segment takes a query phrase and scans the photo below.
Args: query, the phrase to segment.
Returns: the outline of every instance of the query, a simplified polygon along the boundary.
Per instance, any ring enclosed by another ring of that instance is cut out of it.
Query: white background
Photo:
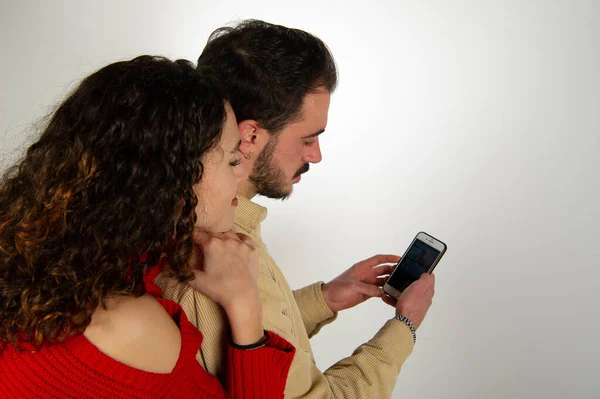
[[[322,138],[323,162],[312,168],[287,203],[265,201],[271,211],[264,228],[264,239],[294,288],[335,276],[357,261],[380,252],[402,253],[417,231],[424,230],[448,243],[449,251],[438,267],[435,303],[419,332],[418,345],[402,371],[393,398],[600,398],[599,292],[600,114],[600,2],[595,0],[547,1],[296,1],[5,1],[0,8],[0,147],[0,167],[8,166],[32,140],[31,124],[50,110],[79,79],[107,63],[145,53],[196,60],[211,30],[239,18],[253,17],[307,30],[321,37],[332,49],[340,70],[340,86],[332,98],[329,126]],[[377,299],[346,312],[312,340],[319,367],[325,369],[371,337],[394,312]]]

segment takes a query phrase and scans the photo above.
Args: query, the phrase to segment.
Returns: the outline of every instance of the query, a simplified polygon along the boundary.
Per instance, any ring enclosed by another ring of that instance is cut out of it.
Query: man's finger
[[[378,266],[373,268],[373,271],[378,273],[376,274],[380,276],[383,275],[389,275],[394,270],[395,266],[396,265],[381,265],[383,266]]]
[[[387,281],[389,277],[390,276],[379,276],[378,278],[377,276],[375,283],[374,281],[374,285],[376,285],[380,287],[383,287]]]
[[[390,275],[394,269],[396,265],[385,265],[383,266],[378,266],[373,268],[372,271],[372,275],[379,276]]]
[[[363,282],[370,284],[377,284],[380,278],[389,276],[393,271],[395,266],[391,265],[386,265],[384,266],[377,266],[371,269],[367,277],[363,279]]]
[[[383,254],[379,254],[365,260],[361,262],[359,262],[361,266],[366,267],[374,267],[382,264],[391,263],[396,263],[400,260],[400,256],[388,254],[388,255]]]
[[[356,286],[357,291],[363,294],[368,297],[380,297],[383,293],[383,292],[379,286],[368,284],[362,283],[358,283],[357,288]]]
[[[434,284],[434,280],[431,275],[427,273],[423,273],[418,280],[417,280],[410,285],[411,286],[416,286],[415,290],[419,291],[427,295],[433,290]]]
[[[382,298],[382,301],[390,306],[395,308],[397,303],[397,302],[398,301],[393,298],[389,297],[389,296],[384,294],[381,298]]]
[[[435,279],[433,275],[428,275],[424,277],[425,282],[427,285],[425,291],[426,294],[430,294],[433,295],[435,287]]]

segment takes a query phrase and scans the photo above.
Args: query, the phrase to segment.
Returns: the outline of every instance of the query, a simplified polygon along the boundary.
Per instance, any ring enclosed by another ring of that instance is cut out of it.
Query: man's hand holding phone
[[[322,285],[323,296],[326,303],[333,312],[337,312],[354,307],[372,297],[381,297],[383,293],[381,288],[385,282],[386,278],[394,269],[394,264],[398,262],[400,257],[396,255],[386,255],[380,254],[359,262],[328,283]]]
[[[382,297],[385,302],[396,307],[396,315],[405,317],[415,330],[422,322],[431,305],[434,292],[435,279],[431,273],[447,250],[446,244],[424,232],[419,232],[415,237],[383,286],[383,290],[387,296]],[[403,318],[399,319],[406,322]]]
[[[408,318],[416,329],[420,326],[426,315],[432,303],[432,299],[434,295],[435,278],[433,274],[424,273],[421,277],[406,288],[400,295],[397,301],[393,298],[386,295],[382,297],[383,301],[396,308],[396,315],[400,316],[404,316]]]

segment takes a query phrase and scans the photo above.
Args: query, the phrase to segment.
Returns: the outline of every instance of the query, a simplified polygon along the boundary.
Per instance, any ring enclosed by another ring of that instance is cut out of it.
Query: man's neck
[[[241,182],[238,185],[238,193],[248,199],[251,199],[257,195],[257,193],[254,187],[248,180]]]

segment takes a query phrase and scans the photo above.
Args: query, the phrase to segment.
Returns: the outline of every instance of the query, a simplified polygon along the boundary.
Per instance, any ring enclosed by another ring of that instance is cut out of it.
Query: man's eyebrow
[[[235,147],[235,148],[229,153],[234,154],[239,150],[241,144],[241,140],[240,140]]]
[[[313,138],[318,136],[323,133],[324,133],[325,129],[321,129],[321,130],[312,134],[302,137],[304,139]]]

